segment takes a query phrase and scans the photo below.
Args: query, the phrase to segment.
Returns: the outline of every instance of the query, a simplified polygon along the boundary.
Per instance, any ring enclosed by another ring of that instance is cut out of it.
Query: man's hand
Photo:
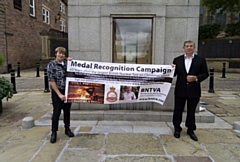
[[[197,78],[196,76],[192,75],[188,75],[187,77],[187,81],[190,82],[195,82]]]

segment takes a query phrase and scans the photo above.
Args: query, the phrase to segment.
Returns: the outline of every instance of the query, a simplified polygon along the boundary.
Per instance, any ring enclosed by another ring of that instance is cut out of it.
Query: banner
[[[66,80],[66,88],[65,93],[67,98],[66,102],[80,102],[102,104],[134,103],[137,102],[156,102],[163,105],[171,87],[175,69],[170,65],[163,65],[141,64],[130,64],[114,63],[73,60],[68,62],[67,68],[68,74]]]

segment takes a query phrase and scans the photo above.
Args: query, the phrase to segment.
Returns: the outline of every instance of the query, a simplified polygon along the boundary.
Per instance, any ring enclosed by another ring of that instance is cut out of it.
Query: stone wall
[[[213,68],[215,72],[223,72],[223,69],[225,69],[225,72],[228,73],[240,73],[240,68],[235,68],[230,68],[229,64],[232,62],[236,62],[237,65],[238,63],[238,67],[239,67],[240,59],[240,58],[232,58],[234,59],[228,58],[206,58],[207,64],[209,69],[212,68]],[[225,65],[222,64],[226,63],[225,64]]]
[[[126,15],[139,16],[151,16],[154,18],[153,41],[154,42],[153,49],[153,64],[168,64],[172,62],[173,57],[182,53],[183,40],[193,39],[197,45],[198,35],[199,7],[199,0],[151,0],[147,1],[139,0],[132,0],[128,1],[120,0],[95,0],[91,1],[85,0],[80,1],[76,0],[69,1],[69,48],[71,56],[81,59],[97,61],[111,61],[112,54],[111,53],[112,50],[111,45],[112,38],[111,31],[112,28],[111,23],[111,18],[115,15],[128,16]]]
[[[183,42],[186,40],[193,40],[198,44],[199,10],[200,0],[150,0],[146,1],[142,0],[127,0],[129,1],[121,0],[80,0],[82,1],[75,0],[71,0],[68,5],[69,9],[69,14],[68,18],[69,22],[69,55],[75,59],[96,61],[111,62],[112,60],[112,19],[114,16],[127,17],[129,16],[134,17],[153,17],[153,29],[152,64],[171,64],[174,57],[183,53]],[[173,109],[172,95],[170,95],[170,103],[166,103],[167,107],[161,106],[158,104],[153,106],[155,110],[166,110]],[[80,105],[75,105],[76,109]]]

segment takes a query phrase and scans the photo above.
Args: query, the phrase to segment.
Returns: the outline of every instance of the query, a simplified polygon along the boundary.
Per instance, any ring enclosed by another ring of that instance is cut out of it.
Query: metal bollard
[[[222,76],[221,78],[227,78],[225,77],[226,67],[226,63],[223,63]]]
[[[45,87],[44,92],[47,93],[45,92],[50,92],[49,87],[48,79],[47,72],[47,68],[45,68],[44,71],[44,79]]]
[[[2,104],[2,100],[0,98],[0,113],[1,115],[3,111],[2,110],[2,106],[3,108]]]
[[[13,85],[13,93],[16,94],[17,93],[16,88],[15,75],[15,69],[11,69],[10,71],[11,77],[11,82]]]
[[[20,62],[18,62],[17,65],[17,77],[21,77],[20,74]]]
[[[12,64],[8,64],[8,73],[10,73],[10,71],[12,68]]]
[[[210,77],[209,88],[208,92],[210,93],[214,93],[214,88],[213,90],[214,84],[214,69],[212,68],[210,68]]]
[[[36,63],[36,77],[40,77],[39,72],[39,63]]]

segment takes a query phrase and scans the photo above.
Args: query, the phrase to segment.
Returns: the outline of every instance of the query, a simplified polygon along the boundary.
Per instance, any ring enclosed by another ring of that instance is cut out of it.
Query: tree
[[[221,13],[225,11],[235,12],[239,12],[240,10],[240,0],[201,0],[202,5],[206,7],[210,12],[215,13],[217,9],[218,11],[219,9],[220,13]]]

